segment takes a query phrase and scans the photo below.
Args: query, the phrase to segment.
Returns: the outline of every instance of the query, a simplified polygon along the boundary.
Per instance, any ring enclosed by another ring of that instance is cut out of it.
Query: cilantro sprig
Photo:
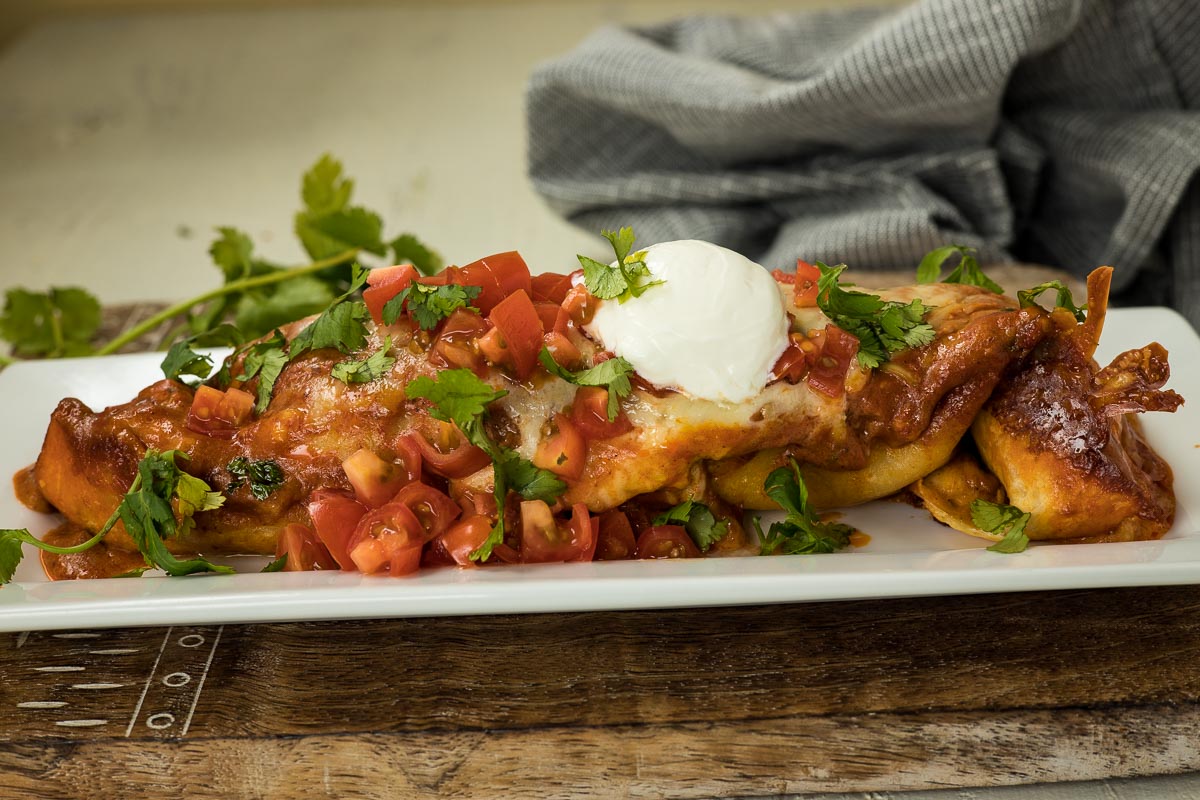
[[[1061,280],[1052,280],[1038,285],[1026,290],[1018,291],[1018,298],[1021,308],[1037,305],[1037,297],[1048,291],[1056,291],[1055,308],[1062,308],[1072,313],[1077,322],[1084,322],[1086,318],[1087,304],[1080,306],[1075,305],[1071,290]]]
[[[795,460],[791,458],[789,466],[780,467],[770,472],[764,483],[764,492],[788,513],[784,521],[772,523],[767,533],[763,534],[758,517],[752,519],[760,540],[761,554],[819,554],[835,552],[849,546],[849,537],[853,530],[850,526],[840,523],[820,521],[810,504],[807,489]]]
[[[925,316],[931,309],[918,298],[907,304],[882,300],[879,296],[842,288],[838,279],[847,266],[843,264],[831,267],[821,262],[816,262],[819,272],[817,304],[821,311],[838,327],[859,339],[858,360],[862,366],[872,369],[889,360],[892,354],[907,349],[926,345],[934,339],[935,331],[925,320]]]
[[[693,500],[687,500],[660,514],[652,520],[652,525],[682,525],[702,553],[706,552],[718,541],[728,533],[729,523],[725,519],[718,520],[707,505]]]
[[[456,310],[467,306],[481,294],[481,287],[450,284],[440,286],[420,284],[414,282],[386,303],[382,311],[382,318],[385,325],[392,325],[400,318],[406,305],[409,312],[422,330],[430,330],[436,327],[438,323],[447,318]]]
[[[340,362],[333,367],[331,373],[332,377],[348,384],[367,383],[380,379],[390,371],[395,362],[395,358],[389,355],[392,341],[390,335],[384,341],[379,350],[360,360],[347,360]]]
[[[285,484],[286,477],[282,469],[275,460],[255,460],[240,456],[231,460],[225,469],[234,477],[227,486],[227,492],[233,492],[248,484],[252,497],[261,501],[266,499]]]
[[[1027,549],[1030,538],[1023,532],[1031,515],[1011,505],[1001,504],[977,498],[970,504],[972,523],[980,530],[1002,536],[1000,540],[986,549],[990,551],[1006,554],[1020,553]]]
[[[639,297],[650,288],[662,284],[663,280],[649,280],[650,271],[644,259],[644,251],[632,252],[635,236],[631,227],[624,227],[617,231],[602,231],[602,236],[608,240],[613,247],[616,258],[613,264],[606,264],[582,255],[576,256],[583,269],[585,286],[592,295],[605,300],[618,299],[622,304],[631,298]]]
[[[199,379],[208,378],[212,371],[213,361],[209,355],[196,352],[193,347],[234,346],[241,345],[245,338],[235,325],[224,323],[209,331],[191,336],[175,342],[168,351],[161,364],[161,368],[165,377],[170,380],[181,380],[183,376],[192,376]]]
[[[579,386],[601,386],[608,390],[607,418],[609,422],[613,422],[619,413],[621,400],[633,393],[630,377],[635,371],[631,363],[621,357],[614,357],[585,370],[573,372],[564,368],[556,362],[547,348],[544,345],[539,354],[539,361],[548,372],[572,384]]]
[[[202,480],[180,470],[176,459],[188,459],[182,451],[148,451],[138,464],[136,476],[117,508],[97,533],[78,545],[61,547],[42,542],[25,529],[0,529],[0,583],[10,582],[23,556],[22,544],[29,544],[51,553],[68,554],[83,552],[101,542],[119,519],[149,566],[157,567],[173,577],[202,572],[231,573],[233,568],[213,564],[204,558],[179,559],[169,551],[165,542],[189,532],[194,526],[194,515],[220,507],[226,499]]]
[[[542,500],[553,504],[565,490],[567,485],[553,473],[535,466],[516,452],[493,441],[484,426],[490,404],[507,395],[505,390],[496,390],[468,369],[454,369],[440,371],[435,378],[420,376],[407,384],[406,393],[409,398],[423,398],[431,403],[430,413],[434,418],[455,424],[470,443],[482,449],[494,463],[494,492],[497,508],[497,520],[485,542],[469,555],[471,560],[487,561],[495,546],[503,542],[505,501],[509,490],[515,491],[527,500]]]
[[[927,284],[936,282],[971,285],[985,288],[997,294],[1003,294],[1003,288],[985,274],[974,255],[976,251],[972,248],[959,245],[948,245],[931,251],[924,256],[917,269],[917,283]],[[960,260],[947,276],[940,277],[946,261],[955,254],[960,255]]]
[[[113,353],[174,319],[185,318],[184,333],[204,334],[231,320],[248,339],[256,339],[289,322],[324,310],[352,281],[350,264],[366,252],[395,263],[409,262],[426,275],[441,268],[441,258],[409,232],[385,241],[380,215],[351,202],[355,182],[344,175],[342,163],[326,153],[304,173],[301,182],[301,208],[294,218],[295,233],[313,262],[301,267],[287,267],[258,257],[252,237],[235,227],[221,226],[208,251],[223,280],[222,285],[164,309],[99,347],[92,346],[100,321],[100,301],[81,288],[54,288],[43,294],[15,288],[6,291],[4,308],[0,316],[0,338],[12,345],[13,357],[0,356],[0,367],[22,358],[103,355]]]

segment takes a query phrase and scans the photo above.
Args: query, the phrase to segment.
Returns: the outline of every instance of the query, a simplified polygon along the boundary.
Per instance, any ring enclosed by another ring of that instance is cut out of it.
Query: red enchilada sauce
[[[101,542],[81,553],[61,555],[40,551],[41,562],[48,579],[53,581],[89,578],[110,578],[143,569],[146,565],[142,554],[109,547],[105,542]],[[49,544],[62,547],[73,546],[86,541],[92,534],[80,527],[71,523],[66,523],[42,535],[42,540]]]

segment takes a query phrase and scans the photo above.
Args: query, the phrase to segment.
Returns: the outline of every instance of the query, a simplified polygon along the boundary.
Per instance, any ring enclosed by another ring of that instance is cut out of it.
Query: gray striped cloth
[[[1101,263],[1118,267],[1114,285],[1118,301],[1174,305],[1200,328],[1200,187],[1194,179],[1200,155],[1200,0],[925,0],[899,10],[864,9],[782,14],[765,18],[693,17],[646,29],[600,28],[573,51],[536,69],[528,86],[529,171],[535,186],[557,212],[589,231],[633,224],[641,242],[700,237],[734,248],[771,267],[785,267],[799,257],[874,269],[908,267],[930,248],[950,242],[975,246],[985,261],[1021,260],[1058,266],[1080,276]]]

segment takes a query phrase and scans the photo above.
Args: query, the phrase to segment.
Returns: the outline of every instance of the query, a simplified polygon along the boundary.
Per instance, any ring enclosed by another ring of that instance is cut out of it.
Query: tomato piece
[[[437,538],[432,544],[437,546],[440,552],[445,553],[452,562],[460,566],[469,567],[478,565],[468,556],[482,545],[489,535],[494,524],[492,519],[483,515],[473,515],[455,524]]]
[[[495,306],[488,315],[488,319],[495,327],[479,341],[480,349],[484,349],[484,340],[496,333],[501,337],[500,347],[506,354],[504,358],[492,362],[511,364],[514,374],[518,379],[523,380],[529,376],[537,365],[543,338],[543,329],[541,321],[528,294],[523,290],[517,290]]]
[[[357,451],[342,463],[342,467],[354,489],[357,500],[370,508],[378,508],[389,502],[403,486],[413,480],[407,469],[385,460],[372,451],[364,448]]]
[[[412,265],[404,264],[395,266],[372,269],[367,274],[367,287],[363,291],[363,300],[376,324],[383,325],[382,312],[387,302],[404,290],[411,282],[420,276]]]
[[[552,331],[544,335],[544,344],[556,363],[567,369],[576,369],[582,363],[582,355],[577,347],[562,333]]]
[[[571,521],[565,527],[558,524],[544,501],[522,501],[521,506],[521,561],[527,563],[590,561],[595,553],[599,520],[591,518],[586,506],[581,503],[573,505]]]
[[[196,390],[192,403],[189,409],[186,425],[191,431],[219,438],[231,438],[238,428],[248,420],[254,405],[254,397],[245,391],[231,388],[227,393],[206,385],[199,385]]]
[[[571,421],[586,440],[602,440],[616,437],[632,430],[633,426],[624,411],[620,410],[613,421],[608,421],[608,412],[609,390],[604,387],[580,387],[576,393],[571,412]]]
[[[281,571],[337,570],[338,565],[325,546],[318,538],[313,530],[307,526],[296,523],[290,523],[280,532],[275,553],[277,558],[287,555],[287,560]]]
[[[582,327],[591,321],[598,306],[598,300],[587,291],[586,287],[583,283],[579,283],[570,289],[561,305],[566,312],[570,320],[574,322],[578,327]]]
[[[535,466],[551,471],[563,478],[576,479],[582,474],[585,465],[587,444],[582,435],[569,418],[562,414],[555,414],[554,421],[557,430],[539,444],[532,461]]]
[[[484,369],[483,358],[479,352],[476,340],[487,331],[487,323],[477,312],[463,308],[458,308],[444,322],[430,350],[429,361],[440,367],[450,367],[470,369],[478,374]]]
[[[523,290],[528,297],[532,290],[531,277],[528,266],[518,252],[512,251],[486,257],[463,267],[453,277],[452,282],[461,285],[479,285],[482,291],[474,303],[485,315],[490,313],[500,302],[513,293]]]
[[[443,533],[458,519],[462,512],[461,508],[450,497],[427,484],[416,482],[403,487],[396,495],[391,505],[403,505],[411,511],[424,530],[426,540],[435,538]]]
[[[811,388],[833,398],[841,397],[845,390],[845,379],[851,363],[858,352],[859,340],[851,334],[833,325],[827,325],[823,333],[823,339],[820,352],[813,363],[808,376],[808,383]]]
[[[340,567],[344,570],[355,570],[355,565],[349,554],[348,545],[359,523],[368,511],[366,507],[348,495],[330,490],[317,490],[310,496],[307,506],[317,536]]]
[[[454,426],[448,424],[442,428],[452,428],[454,438],[442,443],[443,450],[429,442],[423,435],[413,430],[404,437],[418,448],[424,465],[428,471],[445,478],[457,479],[473,474],[489,464],[491,459],[483,450],[469,443],[465,438]]]
[[[561,305],[572,285],[571,275],[548,272],[532,276],[531,283],[531,294],[534,300],[545,300],[557,305]]]
[[[425,528],[410,508],[403,503],[394,502],[366,513],[359,522],[347,546],[350,558],[357,569],[367,575],[386,570],[394,575],[406,574],[418,568],[422,549],[429,537]]]
[[[633,558],[636,554],[637,544],[631,523],[625,513],[615,509],[604,513],[598,519],[598,533],[595,560],[620,560]]]
[[[650,527],[642,533],[637,542],[637,550],[638,558],[647,559],[697,558],[702,555],[684,527],[676,525],[660,525]]]
[[[776,269],[771,272],[773,278],[779,283],[787,285],[792,285],[796,282],[796,277],[794,274],[785,272],[780,269]]]
[[[794,283],[794,296],[793,303],[795,307],[809,308],[817,306],[818,288],[818,283],[820,276],[820,270],[811,264],[798,258]]]

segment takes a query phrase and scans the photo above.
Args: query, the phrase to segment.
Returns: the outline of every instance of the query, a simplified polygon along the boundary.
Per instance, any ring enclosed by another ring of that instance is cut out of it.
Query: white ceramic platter
[[[986,552],[985,543],[937,525],[926,513],[895,503],[876,503],[850,510],[845,519],[871,536],[869,545],[833,555],[729,558],[430,570],[399,579],[335,572],[287,573],[47,582],[35,553],[28,552],[14,583],[0,588],[0,631],[98,627],[688,607],[1042,590],[1200,583],[1200,338],[1180,316],[1164,308],[1110,311],[1099,358],[1103,364],[1120,350],[1157,340],[1169,348],[1174,374],[1169,385],[1189,400],[1176,414],[1147,414],[1143,421],[1149,439],[1174,468],[1179,509],[1174,528],[1161,541],[1094,545],[1037,545],[1016,556]],[[159,376],[160,353],[65,361],[24,363],[0,372],[0,474],[10,476],[36,458],[51,410],[63,396],[76,396],[94,408],[124,402]],[[56,518],[26,511],[6,488],[0,488],[0,528],[27,527],[38,535],[56,524]],[[255,571],[264,561],[247,559],[244,568]]]

